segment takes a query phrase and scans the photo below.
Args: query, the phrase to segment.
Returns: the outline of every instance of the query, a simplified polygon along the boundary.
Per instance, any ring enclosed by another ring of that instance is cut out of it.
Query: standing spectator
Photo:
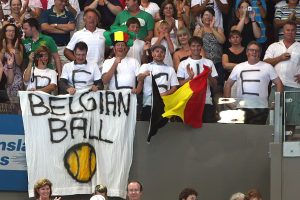
[[[242,38],[243,38],[242,43],[243,46],[247,46],[250,41],[255,40],[261,36],[261,29],[255,19],[255,12],[254,10],[250,11],[248,11],[248,7],[251,6],[250,2],[247,0],[243,0],[239,3],[235,18],[233,20],[231,30],[237,30],[241,32]]]
[[[300,26],[299,22],[300,18],[300,9],[299,0],[287,0],[287,5],[281,7],[276,9],[274,18],[274,22],[275,28],[279,29],[278,36],[279,36],[279,40],[282,40],[283,38],[283,25],[289,21],[293,21],[297,24],[296,35],[296,41],[300,42]]]
[[[105,39],[103,35],[105,31],[104,29],[101,29],[97,27],[98,23],[100,19],[100,15],[98,11],[94,9],[86,9],[84,13],[84,16],[85,28],[76,32],[75,32],[70,41],[66,47],[64,51],[64,55],[71,61],[75,60],[74,50],[75,44],[81,41],[85,42],[88,46],[89,47],[89,51],[87,53],[87,60],[92,63],[96,63],[101,68],[104,60],[105,46]]]
[[[238,107],[245,112],[245,117],[244,124],[265,124],[269,113],[268,104],[268,87],[270,80],[274,83],[276,87],[276,91],[281,92],[283,91],[283,86],[281,81],[274,69],[270,64],[260,61],[260,57],[261,49],[260,45],[255,41],[253,41],[248,44],[246,52],[248,61],[239,64],[234,67],[228,79],[225,84],[224,91],[224,97],[227,98],[231,97],[231,88],[235,81],[237,81],[237,97],[240,101]]]
[[[120,1],[118,0],[87,0],[85,9],[91,8],[93,9],[97,9],[101,15],[101,17],[100,24],[101,28],[108,30],[110,27],[114,22],[115,21],[116,15],[122,11],[122,7]]]
[[[13,65],[12,69],[14,74],[14,78],[12,83],[8,85],[7,90],[8,95],[11,97],[17,97],[18,93],[18,91],[22,89],[23,87],[22,72],[21,67],[23,60],[23,55],[24,49],[21,43],[21,39],[17,28],[16,25],[12,24],[8,24],[3,27],[1,34],[0,41],[0,50],[1,48],[0,57],[0,61],[2,62],[4,70],[4,73],[7,74],[11,68],[7,62],[8,62],[10,57],[13,57],[14,62]]]
[[[185,28],[178,29],[177,34],[178,44],[180,48],[174,52],[173,57],[173,62],[175,71],[177,71],[179,63],[184,60],[188,58],[191,54],[190,48],[189,44],[190,34],[188,29],[184,27]]]
[[[2,22],[3,26],[10,23],[10,24],[14,24],[18,27],[20,34],[22,34],[22,30],[21,30],[25,15],[25,14],[22,10],[21,12],[22,4],[21,0],[12,0],[9,2],[10,8],[10,14],[4,16],[4,21]]]
[[[80,9],[79,5],[78,0],[66,0],[65,3],[65,9],[68,11],[72,13],[75,18],[79,15],[80,11]],[[48,0],[47,9],[51,9],[53,5],[54,5],[56,0]]]
[[[10,13],[10,0],[1,0],[0,3],[1,3],[0,6],[0,19],[2,20],[4,16],[5,15],[9,15]]]
[[[8,85],[12,84],[14,80],[14,71],[13,73],[14,67],[14,57],[12,56],[8,56],[7,63],[7,67],[6,74],[2,62],[0,62],[0,103],[4,103],[9,101],[9,100],[6,89]]]
[[[213,102],[210,88],[215,89],[217,85],[217,79],[218,74],[214,65],[212,61],[208,59],[201,57],[200,53],[203,46],[202,38],[194,36],[189,41],[191,52],[191,56],[187,59],[181,62],[180,63],[178,68],[177,75],[179,82],[181,86],[194,78],[204,70],[204,66],[209,67],[211,71],[210,75],[207,80],[207,85],[205,105],[203,113],[203,122],[207,123],[211,123],[216,122],[216,108]]]
[[[115,57],[105,60],[103,64],[103,68],[102,73],[103,73],[102,78],[104,84],[108,84],[108,89],[112,90],[125,89],[131,89],[132,93],[139,94],[142,89],[141,81],[138,81],[138,85],[136,87],[136,83],[138,72],[140,65],[137,59],[131,57],[127,57],[127,53],[130,47],[133,43],[133,35],[129,34],[125,32],[119,31],[111,33],[108,30],[105,34],[105,38],[108,45],[114,44],[114,49]]]
[[[58,48],[58,54],[59,54],[62,66],[66,63],[68,62],[68,61],[64,55],[64,50],[66,46],[70,40],[70,32],[74,30],[75,30],[75,19],[72,13],[66,10],[65,8],[68,0],[54,0],[55,4],[49,9],[43,12],[41,16],[40,22],[42,31],[53,38]]]
[[[296,41],[296,24],[292,21],[286,23],[283,27],[283,39],[270,45],[267,50],[264,59],[264,61],[270,64],[274,67],[284,86],[284,91],[300,91],[300,43]],[[299,103],[299,98],[295,97],[293,99],[293,103],[286,103],[285,112],[287,113],[286,118],[286,124],[288,129],[294,132],[295,126],[298,125],[299,120],[298,116],[300,112]],[[275,99],[275,89],[276,88],[272,87],[270,96],[270,100],[272,103]]]
[[[197,24],[201,24],[201,15],[203,14],[204,10],[206,7],[210,7],[214,9],[216,17],[215,18],[215,26],[223,28],[223,20],[222,13],[227,15],[229,8],[227,0],[191,0],[191,11],[194,17],[196,17],[197,23]]]
[[[159,9],[160,9],[158,5],[155,3],[148,0],[141,0],[141,2],[139,8],[142,10],[147,12],[152,15],[153,18],[157,21],[159,18]]]
[[[75,60],[71,62],[64,65],[61,77],[60,78],[60,89],[63,93],[67,93],[72,95],[76,93],[76,91],[80,89],[84,89],[88,88],[95,92],[95,91],[99,90],[101,79],[101,73],[96,63],[90,62],[87,60],[87,56],[88,48],[87,44],[83,42],[79,42],[75,44],[74,50]]]
[[[141,24],[140,30],[138,35],[137,37],[142,40],[147,41],[151,41],[152,36],[153,38],[154,21],[153,17],[148,13],[139,9],[139,0],[126,0],[126,2],[127,10],[124,10],[118,14],[116,18],[114,23],[112,24],[111,29],[112,30],[120,26],[122,26],[126,25],[126,22],[129,18],[134,17],[138,18]]]
[[[141,116],[141,121],[149,121],[151,116],[152,94],[152,82],[151,73],[155,80],[159,91],[161,96],[169,95],[173,93],[177,90],[177,86],[179,85],[174,68],[165,64],[164,60],[166,49],[163,45],[155,45],[151,47],[153,62],[147,64],[143,64],[140,69],[138,79],[143,81],[143,106]]]
[[[55,63],[55,68],[59,76],[60,76],[62,69],[60,58],[58,52],[57,47],[54,40],[49,36],[43,34],[39,32],[39,24],[36,18],[29,18],[24,21],[23,26],[23,30],[25,34],[26,39],[22,41],[25,48],[25,52],[26,58],[28,58],[30,53],[35,51],[35,50],[41,46],[46,46],[49,48]],[[52,69],[54,68],[51,64],[47,66]]]
[[[24,82],[26,86],[27,84],[27,90],[30,91],[42,91],[50,94],[56,89],[57,85],[57,73],[52,69],[47,68],[47,66],[51,61],[51,54],[50,50],[46,47],[44,46],[40,46],[36,51],[31,53],[29,56],[29,62],[27,68],[25,69],[24,76]]]
[[[198,195],[197,191],[191,188],[186,188],[184,189],[183,189],[179,195],[179,196],[178,200],[197,200]]]

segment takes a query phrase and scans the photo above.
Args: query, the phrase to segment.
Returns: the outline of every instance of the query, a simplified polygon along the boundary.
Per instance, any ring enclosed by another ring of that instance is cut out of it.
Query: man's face
[[[54,3],[56,8],[60,10],[61,11],[63,11],[66,5],[67,0],[55,0]]]
[[[114,46],[114,50],[116,57],[122,57],[126,56],[129,49],[126,44],[125,42],[117,42]]]
[[[26,37],[31,37],[32,35],[32,29],[28,23],[24,23],[23,26],[23,32],[24,32]]]
[[[246,56],[247,54],[248,61],[257,62],[260,60],[260,50],[259,46],[258,46],[254,44],[250,45],[247,49]]]
[[[200,55],[201,49],[202,48],[201,44],[200,44],[196,42],[192,42],[190,46],[190,48],[192,55],[198,55],[196,56]]]
[[[81,50],[77,48],[74,53],[76,62],[79,64],[81,64],[85,63],[86,59],[87,51],[85,50]]]
[[[127,190],[128,188],[128,195],[127,193],[129,200],[141,200],[142,192],[140,190],[140,186],[137,182],[133,182],[129,184]]]
[[[128,31],[134,32],[134,33],[138,34],[139,30],[140,30],[140,26],[137,24],[130,24],[128,28]]]
[[[165,57],[165,51],[160,48],[157,48],[153,50],[152,53],[153,60],[157,62],[163,62],[163,61]]]
[[[97,17],[96,13],[89,11],[91,12],[87,12],[84,17],[84,20],[86,27],[91,27],[96,28],[98,23],[98,15]]]
[[[137,3],[135,0],[126,0],[125,3],[127,7],[128,10],[132,10],[134,7],[135,9],[135,7]]]
[[[296,27],[292,25],[288,24],[287,24],[285,25],[284,25],[283,29],[284,39],[286,40],[290,40],[294,41],[296,36]]]

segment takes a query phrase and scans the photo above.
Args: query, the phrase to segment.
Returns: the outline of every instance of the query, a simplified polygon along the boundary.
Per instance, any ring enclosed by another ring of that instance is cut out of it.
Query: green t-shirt
[[[119,26],[126,26],[126,23],[129,18],[134,17],[139,19],[141,26],[140,30],[137,37],[142,40],[148,35],[148,31],[150,31],[154,29],[154,20],[151,14],[141,10],[136,16],[132,16],[127,10],[124,10],[117,15],[115,20],[111,27],[110,26],[111,30],[118,27]]]
[[[28,59],[30,53],[35,51],[37,49],[42,46],[45,46],[49,48],[51,53],[57,53],[58,51],[57,47],[54,40],[53,41],[52,37],[45,35],[40,33],[39,35],[39,39],[37,41],[33,41],[31,37],[25,38],[22,42],[25,48],[24,55],[25,53],[25,58]],[[53,65],[49,65],[49,68],[53,69]]]

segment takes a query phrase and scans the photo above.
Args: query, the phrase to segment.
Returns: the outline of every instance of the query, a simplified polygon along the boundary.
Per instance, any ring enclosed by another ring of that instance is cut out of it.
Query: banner
[[[96,92],[86,91],[78,92],[74,95],[68,95],[54,96],[41,92],[19,92],[22,112],[25,137],[28,178],[29,185],[28,188],[29,196],[33,197],[33,190],[34,184],[38,179],[47,178],[53,183],[53,195],[92,194],[94,186],[100,183],[107,186],[109,196],[117,196],[125,198],[126,194],[126,189],[133,153],[133,143],[135,131],[136,119],[136,96],[132,94],[130,90],[118,90],[116,91],[102,91]]]

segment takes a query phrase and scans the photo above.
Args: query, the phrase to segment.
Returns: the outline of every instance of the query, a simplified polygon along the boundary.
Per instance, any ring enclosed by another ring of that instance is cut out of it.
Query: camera
[[[248,12],[252,12],[253,10],[254,9],[250,6],[248,6],[247,9]]]
[[[35,54],[34,59],[36,60],[42,57],[42,55],[40,54]]]

